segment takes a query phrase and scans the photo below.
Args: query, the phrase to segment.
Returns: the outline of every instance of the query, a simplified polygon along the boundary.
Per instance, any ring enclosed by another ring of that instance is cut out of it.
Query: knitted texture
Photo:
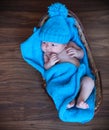
[[[56,16],[60,16],[67,17],[68,13],[68,9],[65,7],[66,6],[62,4],[57,2],[58,3],[55,3],[48,7],[48,12],[50,17]]]
[[[58,3],[56,3],[54,4],[49,7],[48,6],[48,11],[49,17],[47,21],[45,23],[41,28],[40,33],[40,37],[41,41],[49,42],[53,42],[63,44],[67,44],[71,38],[71,33],[69,27],[69,25],[67,21],[68,17],[67,19],[68,12],[67,7],[66,9],[65,5]]]

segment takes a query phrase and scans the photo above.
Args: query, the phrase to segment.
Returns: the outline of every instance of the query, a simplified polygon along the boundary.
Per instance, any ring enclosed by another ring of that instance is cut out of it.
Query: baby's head
[[[42,42],[42,48],[43,52],[48,53],[54,53],[58,54],[62,51],[63,51],[66,46],[66,44],[62,44],[50,42]]]
[[[47,21],[44,23],[40,29],[39,36],[42,42],[42,49],[45,53],[47,51],[57,53],[61,52],[61,50],[63,50],[68,42],[70,41],[71,37],[71,32],[68,20],[68,11],[64,4],[58,3],[54,3],[56,4],[51,5],[48,10],[49,17]]]

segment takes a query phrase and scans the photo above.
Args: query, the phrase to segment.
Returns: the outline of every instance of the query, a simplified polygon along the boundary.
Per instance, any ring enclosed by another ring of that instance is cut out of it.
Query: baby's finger
[[[50,55],[52,56],[50,57],[54,56],[53,57],[58,55],[54,53]]]
[[[65,52],[70,53],[74,53],[75,51],[75,49],[71,48],[70,48]]]
[[[71,50],[73,48],[70,47],[66,49],[67,52]]]
[[[50,58],[51,62],[56,62],[54,61],[59,60],[57,56],[53,56]]]
[[[51,56],[51,58],[49,59],[53,60],[57,59],[57,56]]]
[[[55,61],[60,59],[57,57],[53,57],[54,62]]]
[[[73,51],[68,51],[67,54],[70,55],[74,55],[76,53]]]
[[[56,58],[58,56],[56,54],[52,54],[51,57],[52,58]]]
[[[51,65],[53,65],[57,63],[58,61],[59,63],[59,59],[51,59],[50,61]]]
[[[74,57],[76,56],[73,54],[69,54],[69,56],[73,58]]]
[[[54,62],[55,63],[59,62],[59,59],[55,59]]]
[[[71,57],[76,57],[76,53],[72,51],[73,52],[68,52],[67,55]]]

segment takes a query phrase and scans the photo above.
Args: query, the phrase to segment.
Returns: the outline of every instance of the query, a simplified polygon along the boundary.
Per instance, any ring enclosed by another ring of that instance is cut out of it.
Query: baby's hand
[[[57,54],[51,54],[49,62],[50,66],[52,66],[56,64],[58,61],[59,63],[59,57],[58,59]]]
[[[66,49],[67,54],[71,57],[75,57],[78,58],[79,56],[79,51],[77,49],[70,47]]]

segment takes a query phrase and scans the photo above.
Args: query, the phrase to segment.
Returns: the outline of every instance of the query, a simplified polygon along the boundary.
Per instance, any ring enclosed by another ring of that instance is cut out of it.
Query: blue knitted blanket
[[[72,34],[73,34],[72,39],[74,42],[84,50],[84,58],[79,62],[81,63],[79,67],[78,68],[74,65],[66,62],[57,64],[49,69],[47,70],[44,69],[44,64],[43,53],[41,49],[41,42],[39,38],[39,33],[40,29],[34,28],[34,31],[30,37],[21,44],[21,50],[22,56],[26,62],[32,66],[41,73],[42,77],[45,79],[46,83],[46,88],[47,92],[53,100],[53,101],[58,112],[59,117],[62,121],[67,122],[75,122],[84,123],[88,122],[94,117],[95,99],[95,90],[92,92],[90,96],[86,102],[89,104],[89,108],[84,110],[74,107],[70,109],[66,109],[67,104],[75,98],[77,97],[80,87],[81,78],[85,75],[89,76],[93,78],[95,78],[94,77],[89,66],[88,60],[87,53],[84,46],[79,37],[77,28],[74,26],[72,30],[73,31]],[[68,20],[72,20],[72,24],[74,24],[74,20],[70,19]]]
[[[86,73],[86,68],[84,64],[81,64],[79,68],[78,68],[74,65],[70,63],[61,63],[54,66],[50,69],[45,72],[45,79],[47,84],[46,89],[48,93],[51,97],[53,100],[56,108],[58,112],[59,116],[60,119],[66,122],[79,122],[84,123],[92,119],[92,118],[94,114],[94,96],[93,94],[88,98],[87,103],[89,104],[90,108],[85,110],[79,109],[75,107],[74,107],[70,109],[66,109],[67,104],[76,98],[80,89],[80,85],[81,79]]]

